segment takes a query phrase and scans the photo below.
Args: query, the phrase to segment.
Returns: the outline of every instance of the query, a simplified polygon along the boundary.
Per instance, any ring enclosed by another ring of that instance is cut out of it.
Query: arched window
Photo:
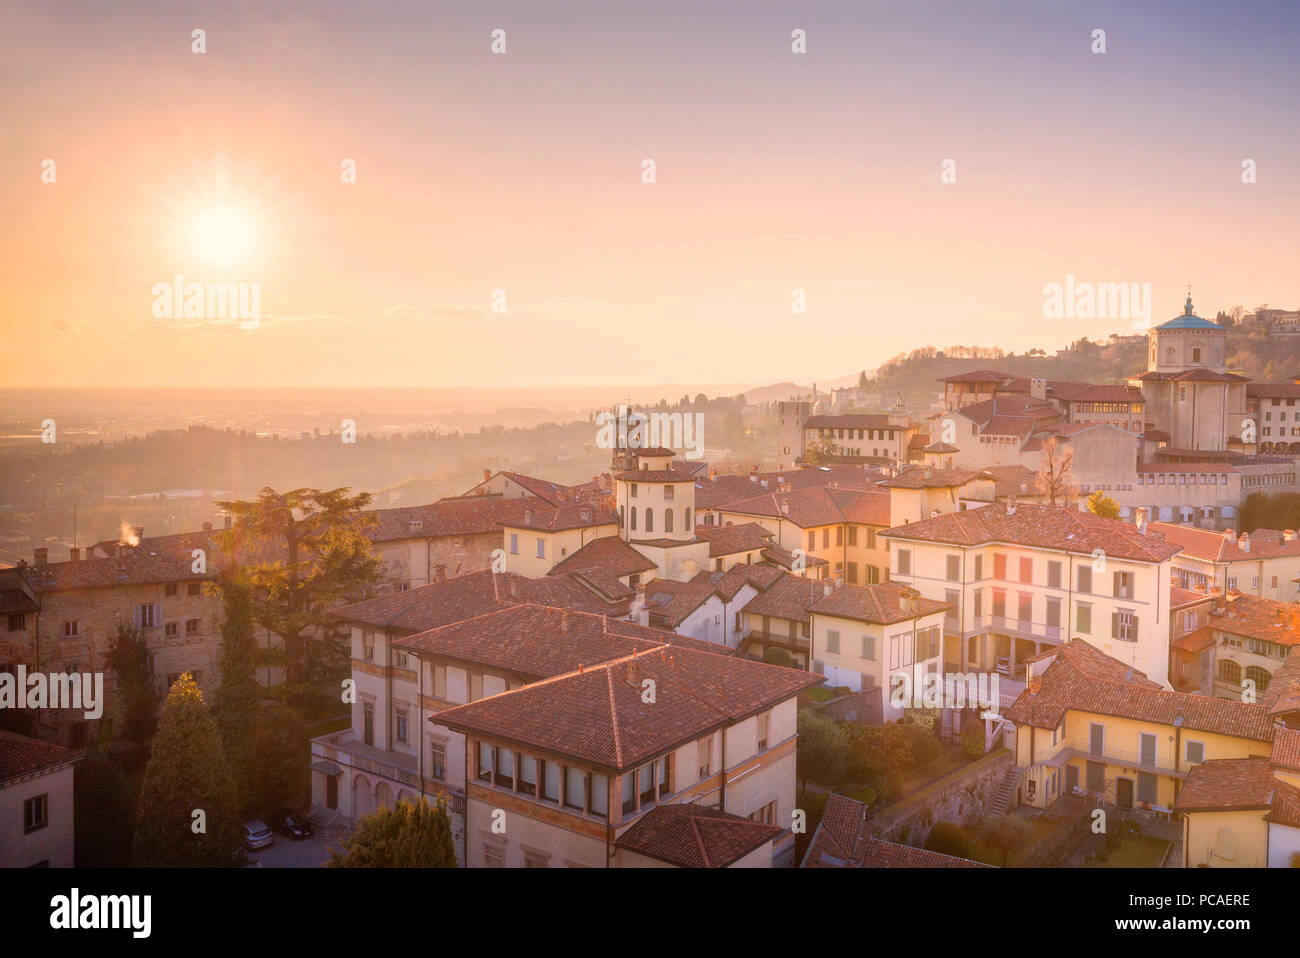
[[[654,530],[653,510],[651,507],[647,507],[645,511],[645,532],[653,532]]]
[[[1235,686],[1240,686],[1241,674],[1241,669],[1239,664],[1230,660],[1221,660],[1219,667],[1219,680]]]
[[[1247,679],[1253,681],[1257,692],[1262,692],[1267,688],[1271,678],[1271,674],[1264,668],[1257,666],[1251,666],[1246,669],[1245,674]]]
[[[630,513],[630,531],[637,531],[637,507],[633,506]]]
[[[625,523],[625,508],[624,504],[619,506],[618,521],[619,527],[622,528]]]
[[[684,531],[692,531],[693,527],[691,523],[691,511],[690,507],[686,507],[684,521]]]
[[[1169,346],[1166,350],[1166,365],[1172,365],[1175,363],[1175,349]]]
[[[673,510],[670,508],[666,508],[664,518],[664,533],[671,533],[674,531],[673,524]]]

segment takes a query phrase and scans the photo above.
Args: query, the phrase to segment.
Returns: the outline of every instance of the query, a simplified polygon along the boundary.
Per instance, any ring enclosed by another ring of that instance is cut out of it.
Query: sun
[[[256,250],[256,232],[253,221],[244,211],[236,207],[222,206],[204,210],[194,217],[191,233],[194,252],[204,260],[219,265],[236,265],[246,262]]]

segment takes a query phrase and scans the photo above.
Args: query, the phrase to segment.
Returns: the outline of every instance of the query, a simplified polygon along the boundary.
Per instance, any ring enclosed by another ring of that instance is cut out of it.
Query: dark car
[[[266,817],[266,821],[274,831],[293,840],[307,838],[313,835],[313,826],[302,816],[296,812],[286,808],[281,808],[272,812]]]

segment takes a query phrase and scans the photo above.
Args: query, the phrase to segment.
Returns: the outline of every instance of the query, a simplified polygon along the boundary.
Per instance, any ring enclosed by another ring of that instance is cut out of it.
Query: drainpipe
[[[726,813],[726,793],[727,777],[728,773],[727,769],[726,748],[726,726],[724,725],[720,731],[721,747],[721,776],[720,799],[720,810]]]
[[[423,758],[424,754],[423,747],[423,729],[425,723],[423,717],[423,661],[419,656],[415,656],[418,672],[417,719],[419,724],[417,768],[420,780],[420,793],[422,801],[426,799],[426,794],[424,785],[425,779],[423,772]]]

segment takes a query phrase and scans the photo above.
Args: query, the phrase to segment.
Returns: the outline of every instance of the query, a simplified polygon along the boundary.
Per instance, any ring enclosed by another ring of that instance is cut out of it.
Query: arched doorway
[[[360,818],[370,814],[374,811],[374,804],[372,786],[364,775],[355,775],[352,782],[352,816],[354,821]]]
[[[375,796],[375,803],[377,808],[382,809],[392,808],[394,804],[393,793],[391,788],[387,782],[380,781],[376,789]]]

